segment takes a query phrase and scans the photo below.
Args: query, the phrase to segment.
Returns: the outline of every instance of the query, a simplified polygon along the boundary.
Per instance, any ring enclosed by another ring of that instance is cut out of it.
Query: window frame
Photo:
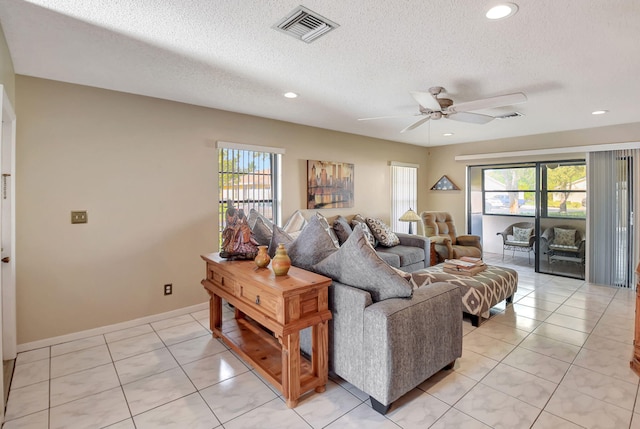
[[[247,217],[252,207],[277,225],[281,217],[281,183],[282,157],[285,152],[284,149],[219,141],[216,143],[217,153],[218,205],[218,241],[221,246],[222,232],[225,227],[225,214],[229,204],[228,188],[222,184],[229,181],[229,175],[237,175],[248,180],[240,180],[232,179],[232,200],[236,208],[243,208]],[[225,158],[232,159],[234,163],[240,161],[234,168],[222,167],[224,152],[232,155]],[[248,160],[255,160],[257,156],[263,158],[259,166]],[[255,170],[260,167],[268,167],[269,173],[265,175],[264,170]],[[265,184],[269,183],[267,197],[265,197]],[[270,213],[265,209],[270,206]]]
[[[418,201],[417,197],[418,179],[417,181],[419,165],[394,161],[390,161],[390,211],[391,215],[390,224],[392,230],[398,232],[408,231],[408,227],[407,222],[402,222],[398,220],[407,210],[412,209],[419,214],[417,205]],[[398,178],[404,180],[401,184],[397,182]],[[414,234],[419,232],[415,224]]]

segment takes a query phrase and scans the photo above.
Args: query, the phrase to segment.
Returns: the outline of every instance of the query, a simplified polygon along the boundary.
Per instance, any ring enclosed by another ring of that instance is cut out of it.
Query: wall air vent
[[[339,25],[300,5],[279,22],[271,28],[273,28],[307,43],[310,43],[321,36],[338,27]]]
[[[509,119],[519,117],[521,117],[525,115],[519,112],[510,112],[512,113],[502,114],[504,115],[495,116],[496,119]]]

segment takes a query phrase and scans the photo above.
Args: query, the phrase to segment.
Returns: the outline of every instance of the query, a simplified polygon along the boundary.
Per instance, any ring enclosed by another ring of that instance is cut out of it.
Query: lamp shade
[[[421,220],[420,216],[414,211],[411,208],[405,212],[398,220],[400,221],[407,222],[416,222]]]

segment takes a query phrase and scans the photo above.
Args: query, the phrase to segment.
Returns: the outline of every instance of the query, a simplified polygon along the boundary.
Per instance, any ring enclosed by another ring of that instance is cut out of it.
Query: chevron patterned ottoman
[[[419,270],[411,273],[411,282],[414,288],[421,287],[434,283],[443,282],[459,285],[462,294],[463,312],[470,315],[473,326],[479,326],[481,318],[489,318],[491,307],[505,299],[508,304],[512,302],[513,296],[517,289],[518,275],[515,270],[497,266],[487,266],[487,269],[473,276],[451,274],[443,272],[443,264],[434,266]]]

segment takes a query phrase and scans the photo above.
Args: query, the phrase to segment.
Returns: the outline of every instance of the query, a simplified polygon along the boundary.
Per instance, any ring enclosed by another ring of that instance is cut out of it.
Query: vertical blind
[[[407,210],[412,209],[417,212],[417,165],[407,164],[392,162],[391,165],[391,226],[393,231],[402,232],[407,232],[409,227],[408,222],[402,222],[398,220]],[[412,230],[416,231],[415,224]]]
[[[640,230],[634,221],[634,216],[640,212],[640,200],[637,196],[638,189],[634,189],[640,177],[640,148],[612,151],[590,152],[588,157],[587,176],[589,194],[588,198],[589,234],[588,242],[589,266],[589,282],[626,287],[633,287],[633,275],[640,253]]]

